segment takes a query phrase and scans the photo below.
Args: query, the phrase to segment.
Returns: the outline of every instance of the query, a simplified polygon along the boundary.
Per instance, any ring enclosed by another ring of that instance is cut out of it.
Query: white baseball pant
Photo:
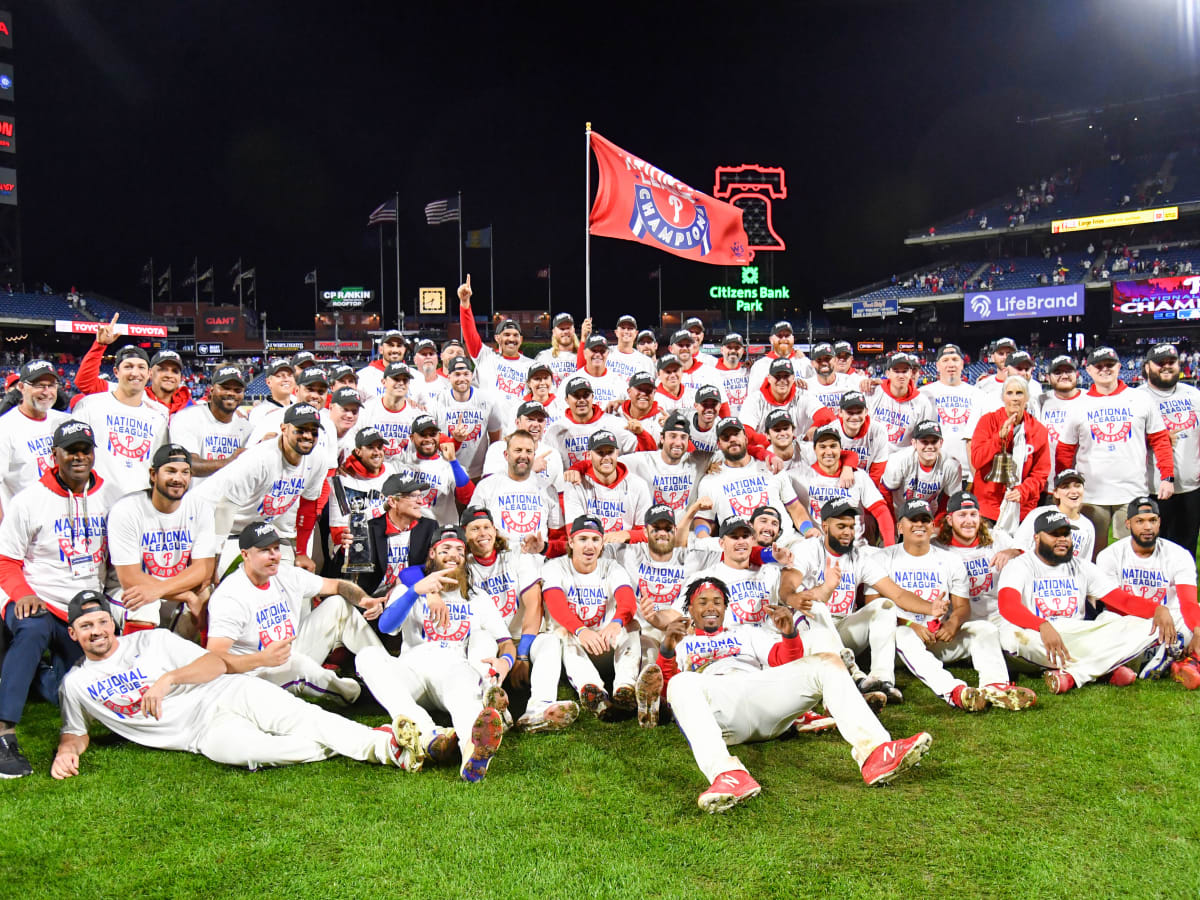
[[[1150,621],[1144,618],[1106,613],[1095,620],[1076,618],[1053,619],[1049,622],[1059,634],[1071,659],[1063,668],[1079,686],[1092,682],[1134,659],[1140,659],[1147,650],[1158,642],[1157,632],[1153,631]],[[1004,652],[1042,669],[1052,667],[1039,631],[1017,627],[1006,621],[1001,628],[1001,641]]]
[[[861,765],[875,748],[891,738],[867,705],[839,657],[829,653],[822,653],[763,670],[714,674],[683,672],[672,677],[667,686],[667,697],[677,722],[691,746],[697,764],[709,781],[730,770],[747,771],[739,758],[729,755],[728,745],[773,739],[783,733],[798,717],[822,700],[844,739],[851,745],[853,758]]]
[[[902,623],[896,630],[896,643],[897,653],[908,669],[934,693],[948,700],[954,688],[967,683],[948,673],[943,664],[970,658],[973,668],[977,671],[979,686],[1008,683],[1010,679],[997,629],[989,621],[969,620],[961,625],[954,638],[948,642],[935,642],[931,647],[926,645],[911,628]]]
[[[869,674],[885,682],[895,683],[896,628],[897,620],[894,602],[879,596],[864,607],[840,619],[834,619],[826,604],[815,602],[808,616],[812,621],[836,634],[840,643],[837,649],[848,648],[857,656],[869,647],[871,651],[871,666]]]
[[[622,630],[613,647],[595,659],[607,661],[611,660],[614,669],[613,690],[625,686],[633,688],[639,673],[639,664],[641,657],[641,636],[639,631]],[[603,686],[603,681],[592,658],[575,636],[566,634],[563,639],[563,664],[569,683],[578,692],[581,687],[588,684]]]
[[[530,698],[526,711],[537,711],[557,701],[557,690],[562,671],[562,640],[556,633],[544,632],[536,636],[530,648]],[[477,662],[484,657],[495,657],[498,648],[496,642],[488,636],[480,635],[477,642],[473,634],[469,654],[471,663],[484,678],[488,676],[489,665]]]
[[[355,655],[370,647],[382,647],[380,639],[360,613],[343,597],[335,595],[326,598],[302,620],[287,662],[277,667],[260,669],[255,674],[294,693],[318,698],[332,693],[348,700],[357,697],[359,688],[351,679],[339,677],[336,672],[324,668],[322,663],[333,649],[342,645]],[[368,681],[367,686],[375,696],[378,685]]]
[[[471,737],[472,726],[482,710],[483,680],[478,671],[457,651],[431,644],[404,648],[400,657],[393,657],[381,646],[369,647],[356,656],[356,670],[391,717],[404,715],[417,723],[424,745],[440,731],[425,707],[430,706],[449,712],[464,760],[473,752]]]
[[[339,755],[362,761],[387,763],[391,733],[378,731],[301,700],[258,678],[233,676],[234,681],[223,691],[197,745],[198,752],[216,762],[255,769],[261,766],[277,766],[318,761]]]

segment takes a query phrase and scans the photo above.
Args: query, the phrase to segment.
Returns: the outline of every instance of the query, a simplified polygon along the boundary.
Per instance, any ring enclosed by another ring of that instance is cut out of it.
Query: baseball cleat
[[[463,762],[460,774],[465,781],[476,783],[484,779],[491,760],[500,746],[504,732],[501,714],[496,709],[485,708],[480,713],[472,727],[471,736],[472,751]]]
[[[1189,690],[1195,690],[1200,687],[1200,662],[1193,655],[1171,664],[1171,677]]]
[[[403,771],[416,772],[422,768],[425,758],[425,753],[422,747],[420,732],[415,722],[402,715],[398,715],[389,726],[380,726],[374,730],[391,733],[388,749],[388,760]]]
[[[433,763],[439,765],[447,765],[456,761],[459,756],[459,749],[457,735],[453,729],[442,731],[437,731],[425,746],[426,757]]]
[[[1036,704],[1036,693],[1031,689],[1010,682],[986,685],[981,689],[988,703],[996,707],[1009,710],[1024,710]]]
[[[823,732],[835,728],[836,724],[835,720],[827,714],[818,713],[810,709],[792,723],[796,732],[804,734]]]
[[[500,685],[491,685],[484,691],[483,702],[483,707],[496,709],[501,715],[502,721],[506,731],[513,726],[513,720],[509,708],[509,699],[505,690]]]
[[[950,705],[968,712],[976,712],[984,710],[987,706],[988,700],[983,691],[978,688],[973,688],[964,684],[960,684],[953,689],[948,701]]]
[[[700,795],[697,802],[700,808],[710,814],[725,811],[742,802],[758,795],[761,791],[761,787],[745,770],[731,770],[717,776],[707,790]]]
[[[1183,657],[1185,647],[1182,635],[1177,633],[1174,641],[1169,644],[1161,642],[1147,653],[1147,661],[1139,672],[1137,677],[1142,680],[1159,678],[1170,671],[1172,662]]]
[[[361,694],[362,687],[357,680],[351,677],[336,677],[331,683],[330,687],[336,696],[347,705],[353,705],[358,699]]]
[[[528,711],[515,723],[518,729],[530,733],[561,730],[567,727],[576,720],[579,714],[579,705],[572,701],[556,701],[536,711]]]
[[[612,695],[612,701],[613,705],[621,710],[631,712],[636,711],[638,704],[636,690],[635,686],[629,685],[624,685],[616,687]]]
[[[868,706],[873,712],[877,713],[887,706],[887,696],[884,692],[876,690],[862,693],[862,695]]]
[[[1068,673],[1062,670],[1047,670],[1043,675],[1044,680],[1051,692],[1055,694],[1063,694],[1075,687],[1075,682],[1072,676]]]
[[[0,735],[0,779],[13,779],[31,775],[33,771],[31,764],[21,751],[15,734]]]
[[[651,664],[644,669],[639,676],[636,686],[637,714],[639,726],[645,728],[652,728],[657,726],[664,679],[659,665]]]
[[[856,685],[863,694],[880,689],[880,680],[863,672],[858,666],[853,652],[848,648],[843,648],[839,655]]]
[[[893,682],[887,681],[882,681],[880,689],[886,694],[889,704],[896,705],[903,703],[904,699],[902,692],[897,688]]]
[[[601,721],[608,722],[613,720],[615,711],[609,696],[603,688],[594,684],[585,684],[579,689],[580,702]]]
[[[868,786],[889,783],[905,770],[917,764],[931,746],[932,738],[928,733],[922,732],[905,739],[885,742],[874,749],[863,764],[861,768],[863,779]]]
[[[861,693],[865,695],[870,693],[879,692],[883,692],[886,698],[885,683],[880,679],[872,675],[867,674],[855,683]]]
[[[1119,687],[1129,686],[1138,680],[1138,676],[1136,672],[1128,666],[1122,665],[1113,670],[1108,676],[1108,684]]]

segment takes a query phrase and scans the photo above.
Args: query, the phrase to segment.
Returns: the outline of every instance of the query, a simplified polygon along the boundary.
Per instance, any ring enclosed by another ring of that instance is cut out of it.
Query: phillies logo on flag
[[[589,132],[599,171],[598,191],[590,214],[590,232],[595,235],[640,242],[686,258],[717,265],[745,265],[753,258],[739,207],[722,202],[687,185],[658,168],[623,150],[595,132]]]

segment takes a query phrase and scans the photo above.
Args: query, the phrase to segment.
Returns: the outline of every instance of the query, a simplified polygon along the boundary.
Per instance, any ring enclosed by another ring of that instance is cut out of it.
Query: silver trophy
[[[342,572],[348,574],[359,574],[373,571],[375,567],[371,545],[371,538],[368,526],[370,520],[367,510],[368,503],[366,497],[355,497],[349,501],[350,509],[348,530],[352,538],[345,552],[345,560],[342,567]]]

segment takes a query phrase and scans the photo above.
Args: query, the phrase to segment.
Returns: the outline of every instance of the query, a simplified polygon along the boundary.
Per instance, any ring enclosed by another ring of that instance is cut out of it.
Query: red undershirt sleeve
[[[108,386],[99,377],[102,358],[106,346],[95,341],[81,360],[74,381],[77,390],[84,394],[102,393],[108,390]]]
[[[1060,472],[1074,467],[1078,444],[1059,442],[1056,448],[1055,457],[1055,471]]]
[[[571,610],[565,594],[561,588],[552,587],[543,589],[543,602],[547,610],[555,621],[562,626],[569,632],[573,634],[583,627],[583,623],[575,613]]]
[[[468,481],[466,484],[455,489],[455,497],[457,502],[464,506],[468,505],[473,495],[475,488],[475,484]]]
[[[1164,429],[1155,433],[1147,435],[1147,441],[1153,452],[1159,473],[1162,478],[1174,477],[1173,452],[1168,431]]]
[[[1039,617],[1025,607],[1021,600],[1021,593],[1015,588],[1008,587],[1000,589],[998,596],[998,610],[1005,619],[1019,627],[1037,631],[1047,620]]]
[[[1185,624],[1194,632],[1200,627],[1200,606],[1197,602],[1197,587],[1193,585],[1178,585],[1176,589],[1181,611]]]
[[[676,657],[673,653],[671,656],[664,656],[660,650],[657,659],[657,663],[663,674],[663,693],[665,696],[666,686],[670,679],[679,672]]]
[[[1106,606],[1122,614],[1135,616],[1148,619],[1152,618],[1159,604],[1146,598],[1136,596],[1120,588],[1115,588],[1100,599]]]
[[[23,571],[23,562],[6,556],[0,556],[0,586],[8,596],[11,601],[34,593],[24,578]]]
[[[297,555],[307,555],[307,549],[317,518],[317,500],[301,498],[298,505],[296,524],[297,532],[295,551]]]
[[[637,601],[632,586],[622,585],[615,590],[614,597],[616,601],[614,614],[614,618],[621,620],[622,624],[627,625],[632,622],[636,612]]]
[[[791,637],[785,637],[773,646],[768,655],[768,662],[773,668],[804,657],[804,648],[799,631]]]
[[[472,307],[465,307],[460,304],[460,324],[463,340],[470,356],[474,359],[478,357],[483,345],[474,321]]]
[[[894,519],[885,501],[878,501],[866,509],[876,521],[880,535],[886,547],[894,545],[896,529]]]
[[[654,438],[650,433],[643,429],[643,431],[637,435],[637,441],[635,451],[653,451],[658,449],[658,445]]]

